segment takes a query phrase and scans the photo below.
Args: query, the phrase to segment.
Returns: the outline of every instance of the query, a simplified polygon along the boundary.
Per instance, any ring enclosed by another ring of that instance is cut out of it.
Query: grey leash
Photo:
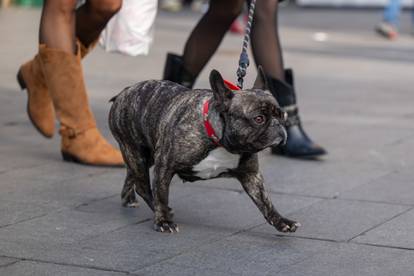
[[[237,85],[241,90],[243,87],[243,78],[244,78],[246,74],[247,68],[249,65],[249,60],[247,51],[248,45],[250,38],[250,33],[253,19],[256,2],[256,0],[251,0],[249,8],[248,19],[247,24],[245,30],[245,35],[244,35],[242,51],[240,55],[239,64],[237,71],[237,75],[238,79]]]

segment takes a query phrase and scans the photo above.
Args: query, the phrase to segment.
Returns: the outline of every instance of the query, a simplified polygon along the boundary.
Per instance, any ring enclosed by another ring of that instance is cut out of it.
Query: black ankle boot
[[[163,79],[165,80],[169,80],[180,84],[186,87],[191,88],[192,88],[195,82],[196,78],[188,71],[184,68],[183,63],[182,57],[175,54],[169,53],[167,55],[166,63],[164,69]]]
[[[314,143],[307,135],[302,127],[301,121],[298,112],[298,108],[296,104],[296,97],[294,89],[293,71],[290,69],[285,70],[285,71],[285,77],[286,83],[268,76],[267,77],[269,88],[272,93],[282,108],[288,115],[286,123],[286,130],[288,135],[286,144],[272,147],[272,153],[297,158],[314,158],[328,153],[322,147]]]

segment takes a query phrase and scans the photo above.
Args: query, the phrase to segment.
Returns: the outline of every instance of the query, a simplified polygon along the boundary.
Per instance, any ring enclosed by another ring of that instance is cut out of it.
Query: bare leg
[[[75,43],[75,16],[76,0],[45,0],[43,6],[41,20],[40,24],[39,39],[40,44],[45,44],[50,48],[59,49],[68,53],[75,53],[76,48]]]
[[[98,39],[100,34],[105,27],[108,22],[120,9],[122,5],[122,0],[87,0],[85,4],[79,8],[76,12],[76,35],[82,43],[83,45],[88,46],[94,42]]]
[[[97,39],[111,17],[118,12],[122,5],[122,0],[87,0],[83,6],[76,10],[76,0],[45,0],[43,7],[40,27],[39,40],[41,44],[46,44],[49,48],[60,49],[67,52],[75,53],[76,43],[75,37],[77,36],[85,46],[89,45]]]

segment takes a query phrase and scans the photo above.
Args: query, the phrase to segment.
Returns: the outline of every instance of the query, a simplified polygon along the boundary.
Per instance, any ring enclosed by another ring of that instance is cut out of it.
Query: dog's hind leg
[[[153,197],[150,182],[148,157],[140,150],[131,148],[127,146],[121,145],[121,150],[123,154],[125,162],[127,166],[127,175],[124,186],[121,193],[122,202],[123,206],[128,207],[138,207],[138,202],[136,198],[136,193],[141,196],[148,205],[152,210],[154,209],[153,204]]]
[[[133,176],[133,175],[128,169],[127,174],[127,176],[121,193],[122,203],[123,207],[135,208],[139,206],[138,202],[136,198],[136,190],[135,186],[136,180]]]

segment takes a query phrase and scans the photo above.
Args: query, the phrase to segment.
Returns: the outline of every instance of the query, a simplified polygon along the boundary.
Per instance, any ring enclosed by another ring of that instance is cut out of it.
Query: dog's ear
[[[258,74],[255,81],[252,89],[255,89],[268,90],[268,86],[265,74],[262,68],[263,67],[259,65],[258,68]]]
[[[215,100],[217,104],[217,108],[221,111],[227,110],[229,106],[231,100],[234,95],[232,91],[226,86],[220,73],[216,70],[212,70],[209,78],[211,87],[213,91]]]

